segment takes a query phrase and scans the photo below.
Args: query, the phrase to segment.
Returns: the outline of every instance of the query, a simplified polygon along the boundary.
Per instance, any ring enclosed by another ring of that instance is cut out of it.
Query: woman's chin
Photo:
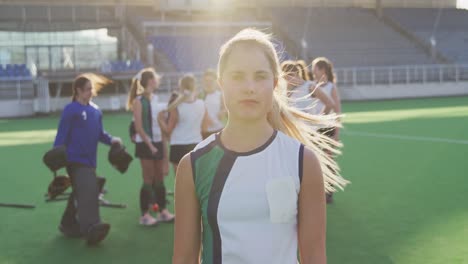
[[[236,119],[240,120],[238,121],[252,122],[260,120],[266,118],[266,113],[260,113],[256,111],[242,111],[236,115]]]

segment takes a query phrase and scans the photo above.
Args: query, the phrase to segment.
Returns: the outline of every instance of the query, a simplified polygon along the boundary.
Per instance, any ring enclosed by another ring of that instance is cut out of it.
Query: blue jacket
[[[110,146],[111,144],[112,137],[104,131],[102,124],[102,113],[97,106],[91,102],[87,105],[83,105],[75,101],[66,105],[62,113],[54,145],[55,146],[65,145],[67,149],[67,154],[68,162],[77,163],[96,168],[97,145],[99,141]]]

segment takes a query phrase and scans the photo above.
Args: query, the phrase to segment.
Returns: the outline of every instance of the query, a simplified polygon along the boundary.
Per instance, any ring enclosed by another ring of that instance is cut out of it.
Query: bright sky
[[[468,9],[468,0],[457,0],[457,7],[460,8]]]

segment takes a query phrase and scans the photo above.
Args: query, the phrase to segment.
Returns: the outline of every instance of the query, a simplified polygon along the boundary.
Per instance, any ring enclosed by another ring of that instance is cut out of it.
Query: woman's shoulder
[[[200,108],[204,109],[205,107],[205,101],[201,99],[196,99],[195,102],[196,105]]]
[[[91,101],[90,100],[89,105],[96,110],[100,111],[100,110],[99,106],[95,103]]]
[[[295,148],[297,148],[303,145],[299,140],[284,133],[280,131],[278,131],[277,134],[277,139],[283,147],[289,146]]]
[[[63,113],[66,115],[72,115],[76,113],[80,110],[80,104],[78,102],[74,101],[73,101],[64,106]]]
[[[143,96],[139,95],[135,97],[133,101],[135,102],[140,101],[141,101],[142,97]]]

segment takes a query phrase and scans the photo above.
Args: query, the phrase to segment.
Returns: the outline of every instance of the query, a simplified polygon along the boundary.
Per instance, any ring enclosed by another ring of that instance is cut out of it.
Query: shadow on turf
[[[366,228],[366,225],[356,217],[356,213],[348,207],[352,201],[346,201],[346,195],[343,193],[336,195],[334,203],[327,206],[327,247],[328,263],[365,264],[395,264],[388,254],[382,252],[381,245],[378,245],[376,238],[372,236],[372,232]],[[353,191],[348,189],[347,191]],[[348,232],[343,232],[345,230]]]

